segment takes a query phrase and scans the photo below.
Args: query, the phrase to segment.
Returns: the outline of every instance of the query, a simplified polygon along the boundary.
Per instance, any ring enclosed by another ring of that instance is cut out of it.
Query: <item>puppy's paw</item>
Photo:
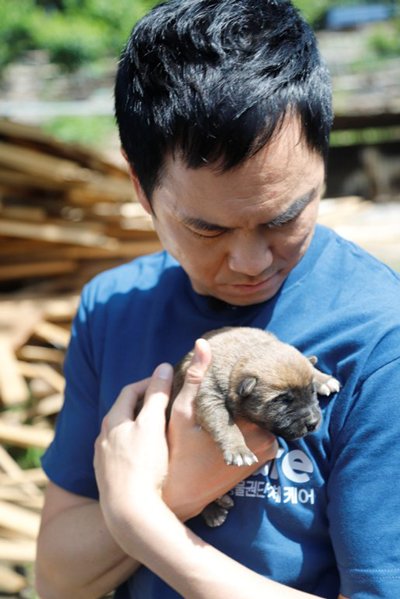
[[[223,508],[228,510],[231,509],[234,505],[234,501],[232,498],[229,494],[226,494],[216,499],[215,502],[217,505]]]
[[[329,378],[325,381],[318,384],[318,381],[317,384],[317,393],[322,394],[320,395],[328,396],[339,391],[340,389],[340,384],[338,380],[332,377],[330,378]]]
[[[257,457],[245,446],[241,446],[234,449],[226,449],[223,453],[224,459],[227,465],[244,466],[250,466],[258,461]]]
[[[218,527],[222,525],[225,521],[227,517],[228,513],[228,509],[219,505],[216,501],[206,506],[202,512],[202,516],[206,523],[210,527]]]

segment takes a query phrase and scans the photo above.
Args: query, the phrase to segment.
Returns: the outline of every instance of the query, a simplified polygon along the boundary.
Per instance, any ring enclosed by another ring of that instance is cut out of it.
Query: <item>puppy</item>
[[[235,419],[240,416],[272,433],[293,441],[316,430],[321,422],[321,413],[316,394],[329,395],[341,387],[336,379],[317,370],[314,366],[316,357],[307,358],[292,346],[280,341],[272,334],[260,329],[245,327],[224,327],[207,333],[202,337],[208,340],[211,348],[212,360],[195,399],[195,417],[199,425],[209,432],[222,451],[225,462],[230,465],[251,465],[259,460],[248,447]],[[226,518],[227,510],[233,503],[229,496],[225,496],[204,510],[203,516],[209,526],[219,526]],[[172,400],[176,397],[182,387],[186,371],[194,354],[191,350],[175,367]]]

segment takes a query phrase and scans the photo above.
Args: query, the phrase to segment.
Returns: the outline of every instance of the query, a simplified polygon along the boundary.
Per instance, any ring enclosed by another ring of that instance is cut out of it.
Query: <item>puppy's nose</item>
[[[318,425],[318,421],[314,421],[316,422],[311,422],[306,424],[306,427],[308,432],[312,432],[315,431]]]

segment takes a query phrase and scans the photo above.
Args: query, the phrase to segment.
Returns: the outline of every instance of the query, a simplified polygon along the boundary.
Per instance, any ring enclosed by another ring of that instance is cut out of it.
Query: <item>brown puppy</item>
[[[195,399],[195,413],[198,424],[208,431],[221,449],[226,463],[239,466],[252,464],[258,461],[246,444],[243,436],[234,418],[242,417],[275,434],[290,440],[302,437],[318,428],[322,417],[316,394],[328,395],[339,390],[340,386],[337,380],[315,369],[316,358],[307,358],[292,346],[279,341],[273,334],[260,329],[245,327],[226,327],[209,332],[202,336],[210,342],[212,360]],[[226,509],[232,501],[229,496],[220,499],[220,508],[208,506],[203,514],[208,524],[212,526],[219,526],[226,518]],[[173,400],[183,385],[184,376],[193,355],[191,350],[176,366],[172,394]]]

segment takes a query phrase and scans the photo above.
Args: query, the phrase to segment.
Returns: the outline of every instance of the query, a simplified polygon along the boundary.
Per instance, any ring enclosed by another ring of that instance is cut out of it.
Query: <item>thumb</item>
[[[175,400],[173,407],[174,411],[178,410],[182,413],[191,413],[193,401],[199,389],[201,383],[211,362],[211,349],[207,340],[201,338],[196,341],[194,348],[192,359],[186,371],[183,385]]]
[[[211,351],[209,343],[205,339],[201,338],[196,341],[194,348],[193,356],[185,375],[184,387],[190,389],[193,387],[198,388],[211,362]]]

